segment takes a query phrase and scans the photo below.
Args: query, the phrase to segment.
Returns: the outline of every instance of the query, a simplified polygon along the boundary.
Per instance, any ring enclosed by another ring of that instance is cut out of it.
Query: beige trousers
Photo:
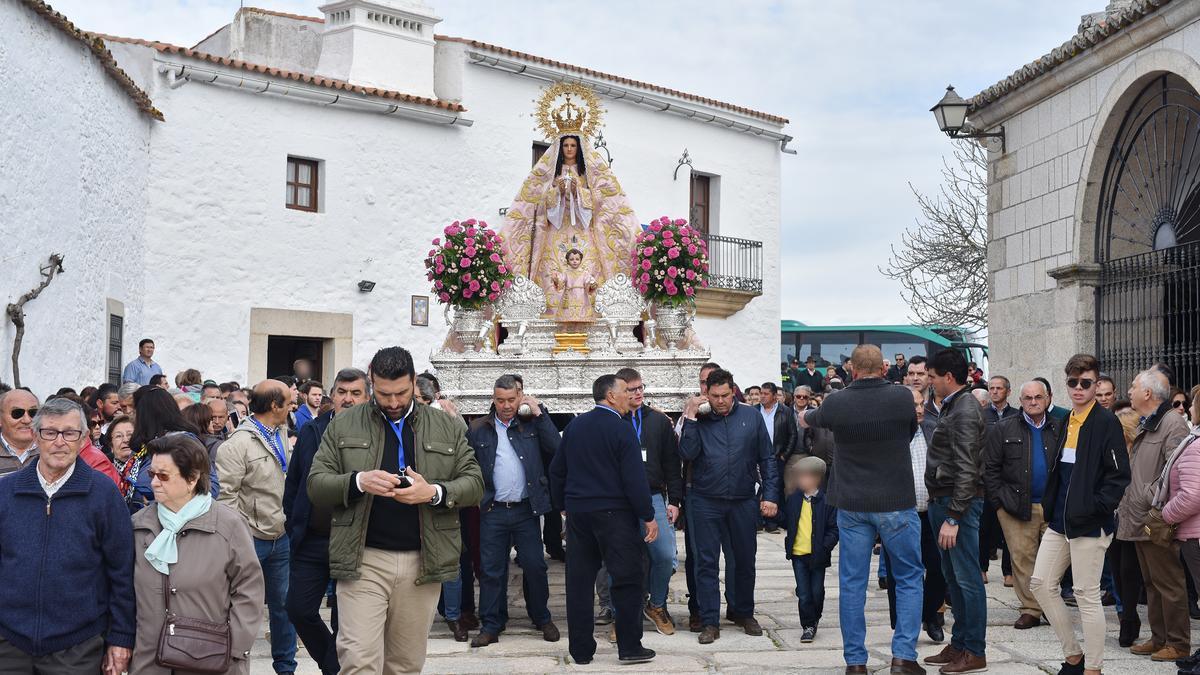
[[[997,515],[1011,558],[1015,592],[1021,605],[1020,610],[1021,614],[1028,614],[1041,619],[1042,609],[1030,589],[1030,582],[1042,537],[1047,528],[1047,524],[1044,520],[1041,504],[1033,504],[1030,521],[1019,520],[1003,509],[998,510]]]
[[[438,583],[415,585],[415,580],[420,576],[420,551],[389,551],[365,548],[358,580],[338,580],[337,585],[339,624],[336,645],[342,675],[421,673],[426,657],[427,642],[441,588]]]
[[[1112,534],[1104,534],[1099,537],[1080,537],[1068,540],[1065,536],[1048,528],[1043,535],[1030,581],[1030,588],[1059,639],[1066,657],[1083,655],[1085,669],[1102,669],[1106,622],[1100,595],[1100,584],[1105,553],[1112,540]],[[1060,594],[1060,583],[1068,567],[1072,570],[1074,591],[1081,620],[1084,646],[1079,646],[1066,604]]]

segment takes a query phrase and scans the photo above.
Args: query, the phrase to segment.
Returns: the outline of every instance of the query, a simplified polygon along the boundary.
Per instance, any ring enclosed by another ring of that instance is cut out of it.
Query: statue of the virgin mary
[[[506,244],[505,260],[515,273],[527,276],[547,293],[547,317],[570,324],[594,320],[595,291],[605,280],[621,272],[631,271],[631,248],[640,227],[627,198],[607,163],[586,142],[599,128],[602,110],[593,91],[579,84],[556,83],[543,92],[537,111],[539,126],[552,143],[533,168],[507,212],[501,232]],[[564,102],[554,107],[560,97]]]

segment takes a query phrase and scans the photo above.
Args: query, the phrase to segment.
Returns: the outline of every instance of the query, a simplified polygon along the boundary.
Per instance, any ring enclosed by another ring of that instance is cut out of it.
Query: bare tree
[[[987,171],[986,150],[976,143],[964,140],[955,143],[953,157],[943,157],[943,183],[937,195],[924,194],[909,184],[921,210],[915,226],[904,231],[899,247],[893,244],[891,261],[879,271],[902,285],[901,295],[910,309],[912,320],[918,324],[955,326],[984,331],[987,326]]]
[[[25,316],[23,311],[25,304],[37,298],[46,287],[50,284],[57,274],[64,272],[62,265],[64,256],[60,254],[52,254],[47,263],[40,268],[42,279],[36,287],[21,296],[16,302],[8,304],[6,310],[7,315],[16,328],[11,356],[13,379],[13,386],[21,387],[19,364],[19,358],[25,331]]]

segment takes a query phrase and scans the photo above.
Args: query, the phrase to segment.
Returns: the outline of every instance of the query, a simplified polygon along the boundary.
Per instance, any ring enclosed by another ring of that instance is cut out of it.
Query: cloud
[[[925,191],[936,191],[941,154],[950,152],[949,142],[937,131],[928,110],[950,81],[968,97],[1070,38],[1084,12],[1103,10],[1105,0],[979,0],[963,3],[917,0],[898,3],[873,0],[806,1],[660,2],[618,0],[602,3],[555,3],[542,0],[426,0],[443,19],[437,32],[477,39],[787,116],[799,155],[783,157],[783,316],[811,324],[901,322],[909,318],[896,285],[875,271],[918,213],[908,182]],[[230,0],[57,0],[53,5],[85,29],[191,45],[230,20],[240,3]],[[295,0],[259,0],[255,3],[274,10],[316,16],[318,3]]]

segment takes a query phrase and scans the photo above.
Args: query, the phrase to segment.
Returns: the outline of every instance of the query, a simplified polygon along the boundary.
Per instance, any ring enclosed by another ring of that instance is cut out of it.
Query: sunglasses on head
[[[1095,385],[1095,380],[1088,378],[1068,378],[1066,381],[1067,386],[1072,389],[1079,388],[1086,390],[1090,389]]]
[[[39,409],[35,407],[30,409],[20,408],[14,408],[10,411],[10,415],[13,420],[20,420],[27,414],[32,420],[37,414]]]

